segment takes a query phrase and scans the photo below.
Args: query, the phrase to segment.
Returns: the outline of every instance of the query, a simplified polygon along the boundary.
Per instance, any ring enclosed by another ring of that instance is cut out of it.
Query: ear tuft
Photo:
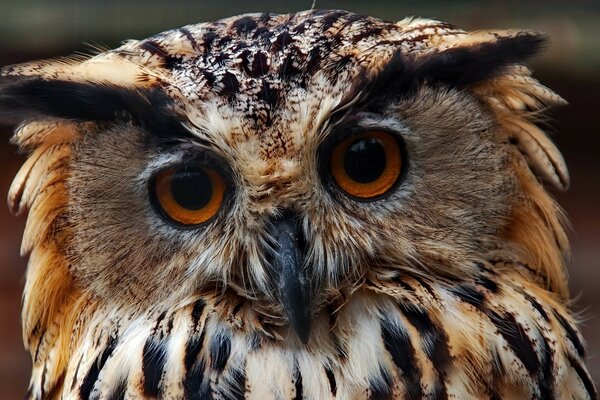
[[[419,59],[415,72],[418,80],[422,80],[432,84],[441,84],[452,87],[466,87],[502,74],[510,66],[523,63],[542,50],[547,41],[544,35],[532,32],[522,32],[505,31],[501,32],[477,32],[461,35],[453,36],[435,50],[425,55]]]
[[[119,86],[106,83],[85,83],[57,80],[48,80],[37,77],[2,77],[0,81],[0,117],[17,123],[22,122],[29,124],[35,121],[43,121],[48,124],[53,121],[72,122],[130,122],[145,128],[148,132],[166,137],[175,132],[184,132],[181,123],[183,117],[174,110],[172,99],[158,87],[146,88],[135,88]]]
[[[53,118],[86,121],[110,121],[127,112],[135,115],[151,104],[151,100],[158,100],[156,91],[145,89],[133,89],[106,84],[96,84],[26,77],[2,77],[0,84],[0,115],[11,117],[18,115],[25,119],[40,115]]]

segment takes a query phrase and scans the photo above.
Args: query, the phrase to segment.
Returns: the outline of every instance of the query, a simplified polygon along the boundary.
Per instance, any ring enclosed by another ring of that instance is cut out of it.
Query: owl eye
[[[330,157],[330,172],[337,185],[350,196],[364,200],[373,200],[387,193],[398,183],[402,170],[403,157],[398,140],[390,133],[382,131],[369,131],[352,135],[338,143],[333,147]]]
[[[172,222],[186,226],[198,225],[206,222],[216,215],[223,202],[226,186],[222,177],[215,169],[200,166],[194,167],[185,166],[185,167],[168,168],[160,172],[155,176],[151,189],[156,204],[160,212]]]

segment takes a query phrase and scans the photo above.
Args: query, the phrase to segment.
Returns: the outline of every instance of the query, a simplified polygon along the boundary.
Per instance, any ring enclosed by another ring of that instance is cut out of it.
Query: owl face
[[[161,138],[131,123],[119,123],[84,136],[76,148],[72,175],[67,183],[73,200],[69,212],[75,226],[74,245],[76,276],[108,299],[120,298],[132,289],[140,301],[163,299],[181,291],[185,293],[209,282],[229,285],[250,298],[270,298],[277,293],[272,261],[276,221],[293,214],[302,246],[302,266],[318,297],[329,289],[355,285],[363,275],[390,264],[416,270],[433,265],[446,248],[453,249],[439,265],[441,273],[458,274],[462,258],[485,249],[502,228],[508,214],[514,177],[507,169],[506,145],[493,139],[495,126],[483,107],[467,95],[451,89],[441,92],[423,88],[416,99],[402,99],[385,106],[365,110],[350,108],[336,121],[329,120],[336,110],[322,110],[324,117],[320,124],[298,121],[284,103],[280,112],[291,117],[266,129],[250,130],[244,120],[228,121],[214,115],[205,117],[208,123]],[[299,105],[311,114],[320,112],[309,89],[306,101]]]
[[[308,304],[317,309],[343,293],[350,293],[364,278],[392,267],[423,274],[459,275],[469,258],[487,251],[505,225],[516,186],[509,168],[510,146],[497,139],[497,127],[487,110],[472,95],[459,89],[416,80],[401,58],[386,59],[386,46],[358,59],[336,53],[327,54],[324,43],[302,65],[292,56],[320,38],[326,43],[335,37],[318,29],[295,35],[286,30],[269,30],[269,36],[254,43],[251,31],[235,31],[229,26],[216,36],[231,38],[221,46],[214,44],[198,57],[170,60],[174,83],[168,88],[185,96],[176,106],[183,122],[165,124],[118,121],[84,135],[77,145],[68,183],[70,195],[69,215],[74,225],[73,262],[76,279],[106,301],[148,305],[172,301],[212,284],[218,291],[228,289],[269,309],[271,314],[285,315],[285,308],[306,310]],[[139,49],[156,49],[168,38],[160,36],[135,45]],[[361,19],[360,27],[375,25],[391,32],[395,25]],[[198,27],[194,37],[205,37],[215,26]],[[276,260],[289,250],[293,260],[289,266]],[[380,68],[365,72],[365,65],[381,64]],[[339,33],[356,28],[351,21]],[[226,60],[220,65],[212,65],[214,59]],[[165,118],[173,120],[173,108]]]
[[[521,165],[528,146],[517,148],[480,84],[519,70],[515,65],[537,50],[542,41],[537,35],[526,33],[468,35],[456,27],[435,21],[405,20],[395,24],[343,12],[311,11],[292,15],[248,15],[166,32],[141,41],[134,41],[75,65],[43,63],[8,68],[3,74],[32,78],[7,83],[14,109],[25,108],[51,121],[41,131],[67,123],[72,131],[62,223],[69,231],[64,244],[74,284],[103,303],[140,308],[172,303],[198,291],[228,291],[254,302],[254,308],[274,318],[288,318],[301,335],[306,335],[311,313],[352,293],[364,280],[388,274],[434,275],[450,280],[468,273],[480,255],[503,246],[501,238],[510,233],[515,205],[524,196],[514,165]],[[564,184],[566,175],[557,163],[547,175]]]

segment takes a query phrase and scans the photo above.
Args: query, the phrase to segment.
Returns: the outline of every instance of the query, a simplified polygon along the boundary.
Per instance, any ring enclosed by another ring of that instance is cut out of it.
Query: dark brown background
[[[547,52],[535,62],[536,76],[570,102],[569,106],[554,112],[553,137],[563,152],[572,174],[572,187],[567,193],[555,193],[573,223],[570,233],[573,247],[573,258],[570,268],[572,294],[577,298],[574,307],[582,317],[581,327],[588,342],[589,358],[588,364],[595,381],[600,381],[600,270],[597,265],[600,237],[600,135],[598,131],[600,118],[600,1],[551,1],[527,2],[497,1],[473,2],[423,1],[317,1],[318,8],[342,8],[391,20],[397,20],[410,15],[436,18],[460,25],[467,29],[516,27],[545,31],[551,36],[552,42]],[[92,1],[60,1],[26,0],[16,1],[0,0],[0,65],[91,50],[84,43],[113,47],[125,38],[141,38],[165,29],[240,13],[261,11],[286,12],[310,8],[311,0],[299,2],[283,1],[259,1],[248,4],[241,0],[234,1],[128,0],[96,2]],[[29,356],[22,348],[19,313],[26,261],[19,257],[19,245],[25,219],[11,216],[6,207],[0,207],[0,319],[3,325],[0,329],[0,399],[21,398],[26,390],[30,365]],[[5,196],[11,181],[23,160],[7,142],[11,134],[5,126],[0,126],[0,193]]]

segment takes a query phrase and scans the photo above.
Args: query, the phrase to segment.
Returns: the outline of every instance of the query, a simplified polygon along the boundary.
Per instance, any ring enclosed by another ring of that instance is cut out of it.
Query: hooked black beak
[[[291,213],[287,213],[281,218],[274,221],[272,234],[275,240],[273,264],[280,300],[289,321],[302,343],[306,344],[309,339],[311,310],[310,297],[310,285],[306,273],[303,269],[304,253],[303,235],[299,226],[297,217]]]

